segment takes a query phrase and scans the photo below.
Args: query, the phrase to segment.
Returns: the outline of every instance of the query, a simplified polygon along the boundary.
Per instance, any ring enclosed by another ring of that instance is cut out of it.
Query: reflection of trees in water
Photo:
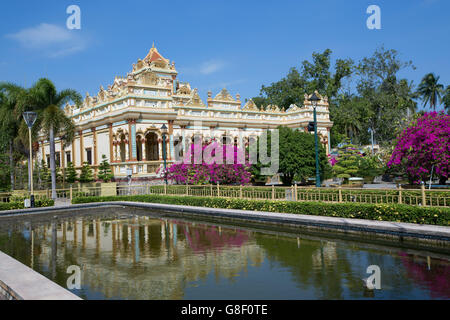
[[[415,284],[406,273],[401,261],[396,256],[395,252],[384,251],[373,249],[364,249],[353,243],[337,245],[333,242],[299,239],[300,240],[285,238],[279,239],[275,236],[256,234],[256,243],[264,249],[269,260],[277,261],[283,267],[287,268],[292,275],[293,279],[302,290],[310,289],[316,292],[315,296],[326,299],[364,298],[364,290],[362,278],[367,278],[366,268],[370,265],[379,265],[381,272],[382,291],[373,293],[375,297],[392,298],[403,298],[401,294],[407,295],[418,286],[432,287],[431,282],[435,285],[446,275],[448,279],[448,269],[440,273],[441,277],[436,277],[428,283],[418,276]],[[409,256],[405,258],[409,265],[422,270]],[[448,281],[446,289],[448,295]]]
[[[363,297],[362,277],[367,277],[366,268],[372,264],[379,265],[382,271],[382,289],[388,289],[393,297],[402,298],[399,293],[407,294],[418,287],[430,289],[431,297],[449,298],[449,263],[432,263],[431,273],[426,268],[426,262],[410,256],[396,257],[396,252],[376,249],[363,249],[354,243],[342,243],[338,245],[334,242],[289,238],[206,225],[142,217],[134,219],[71,220],[53,225],[49,223],[34,227],[34,252],[35,270],[51,279],[54,271],[56,282],[65,287],[68,275],[66,271],[69,265],[83,266],[83,286],[87,292],[80,295],[84,298],[93,297],[86,294],[93,291],[100,298],[158,299],[183,299],[185,288],[214,274],[216,281],[222,278],[234,281],[239,273],[246,272],[249,265],[260,266],[266,257],[271,261],[275,261],[290,272],[293,280],[300,289],[311,293],[311,297],[334,299]],[[0,249],[28,266],[31,260],[30,231],[24,231],[23,226],[17,225],[10,233],[0,231]],[[57,237],[53,237],[55,229],[56,225]]]
[[[241,230],[234,230],[226,229],[223,233],[221,227],[211,226],[207,225],[194,228],[189,228],[189,225],[185,223],[179,223],[178,225],[183,228],[184,234],[191,249],[196,253],[214,250],[220,250],[224,248],[235,247],[239,247],[245,244],[249,239],[248,232]]]
[[[424,286],[429,290],[431,298],[450,299],[450,264],[447,262],[436,260],[435,259],[432,265],[429,256],[427,261],[420,257],[412,256],[414,257],[409,256],[405,253],[399,253],[400,258],[410,278],[419,286]]]
[[[298,243],[296,239],[284,238],[279,239],[275,236],[258,234],[255,236],[257,244],[264,249],[269,260],[276,261],[283,267],[288,268],[297,286],[303,290],[310,288],[316,292],[315,296],[324,299],[343,299],[343,291],[345,283],[352,282],[356,285],[356,281],[351,278],[345,278],[345,274],[351,269],[349,261],[340,255],[343,253],[336,249],[335,242],[315,241],[301,239]]]
[[[200,224],[194,225],[182,222],[141,218],[126,220],[71,220],[61,223],[35,226],[34,248],[35,252],[35,270],[52,279],[65,288],[68,275],[66,271],[68,266],[75,265],[82,267],[82,286],[89,291],[100,293],[95,297],[142,299],[183,299],[184,290],[191,282],[206,278],[211,274],[228,279],[232,279],[247,266],[247,260],[257,263],[263,261],[262,251],[256,246],[248,246],[246,242],[250,236],[241,230],[221,229]],[[18,247],[23,253],[19,254],[24,262],[30,260],[30,242],[19,232],[13,232],[11,237],[3,235],[5,250],[14,257]],[[85,293],[79,295],[84,298],[92,297]],[[186,234],[191,238],[191,243],[187,241]]]

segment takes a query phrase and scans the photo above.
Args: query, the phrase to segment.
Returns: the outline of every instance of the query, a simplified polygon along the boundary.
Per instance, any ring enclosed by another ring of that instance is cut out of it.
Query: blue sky
[[[302,61],[311,57],[312,52],[333,49],[333,58],[351,58],[355,60],[371,55],[379,45],[398,50],[402,59],[412,60],[417,69],[413,71],[406,71],[402,75],[417,84],[426,72],[434,72],[441,76],[441,84],[450,85],[449,54],[450,50],[448,14],[450,10],[450,2],[446,0],[399,0],[393,1],[337,0],[255,1],[251,0],[167,1],[114,1],[98,0],[94,1],[32,0],[26,1],[4,1],[0,13],[0,81],[10,81],[29,86],[42,76],[51,78],[59,89],[72,88],[82,93],[96,94],[100,85],[108,86],[117,74],[124,77],[138,58],[144,58],[154,42],[162,55],[176,63],[180,81],[187,81],[199,89],[204,100],[209,89],[215,94],[224,86],[234,95],[240,92],[242,100],[258,95],[262,84],[269,84],[286,75],[290,67],[299,66]],[[373,3],[381,8],[382,30],[370,30],[366,27],[367,7]],[[66,30],[67,6],[77,4],[81,9],[81,30]]]

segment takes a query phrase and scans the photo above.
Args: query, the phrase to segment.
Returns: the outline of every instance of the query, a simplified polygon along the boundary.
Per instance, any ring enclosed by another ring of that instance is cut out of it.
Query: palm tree
[[[74,125],[71,119],[67,117],[63,110],[63,106],[70,101],[74,101],[77,105],[81,104],[82,98],[80,94],[74,90],[70,89],[63,90],[59,92],[56,89],[54,84],[48,79],[42,78],[37,81],[32,88],[29,89],[25,98],[21,100],[17,107],[17,112],[22,112],[29,108],[38,113],[38,118],[36,122],[35,127],[40,130],[48,136],[50,144],[50,164],[52,192],[52,199],[56,199],[56,177],[55,154],[55,136],[64,137],[65,141],[70,143],[73,139],[74,135]]]
[[[21,97],[26,93],[26,89],[14,84],[5,82],[0,84],[0,129],[2,134],[7,139],[9,146],[10,173],[11,185],[11,189],[14,190],[15,186],[15,180],[14,173],[15,169],[14,156],[14,149],[25,151],[24,146],[29,144],[23,144],[18,148],[14,148],[14,146],[18,146],[21,142],[17,133],[19,129],[22,118],[21,114],[16,114],[16,106]],[[28,135],[26,135],[26,143],[28,140]]]
[[[443,104],[445,109],[446,109],[448,114],[450,114],[450,84],[446,89],[442,98],[441,104],[442,102]]]
[[[424,107],[429,103],[431,109],[435,110],[439,99],[441,99],[441,94],[443,91],[443,85],[438,83],[440,78],[432,73],[428,73],[430,74],[425,75],[420,84],[418,88],[417,92],[424,102]]]

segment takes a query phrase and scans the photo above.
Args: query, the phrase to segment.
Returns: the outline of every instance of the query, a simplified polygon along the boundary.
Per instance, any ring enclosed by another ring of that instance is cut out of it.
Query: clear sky
[[[258,95],[262,84],[269,84],[286,75],[290,67],[298,66],[314,52],[330,48],[333,52],[333,57],[358,59],[372,54],[379,45],[398,50],[403,60],[412,60],[417,69],[401,74],[417,84],[426,72],[434,72],[441,77],[441,84],[450,85],[450,68],[449,64],[450,34],[450,1],[446,0],[320,0],[270,1],[236,0],[182,1],[175,0],[119,1],[93,0],[75,1],[58,0],[18,1],[2,1],[0,12],[0,81],[10,81],[29,86],[43,75],[53,80],[59,89],[72,88],[82,93],[96,94],[101,84],[105,87],[113,82],[115,75],[125,76],[137,59],[145,57],[154,42],[162,55],[176,63],[180,81],[187,81],[198,90],[205,101],[208,89],[215,94],[224,86],[234,95],[240,92],[242,100]],[[81,8],[81,30],[66,29],[67,7],[74,4]],[[381,30],[369,30],[366,25],[368,6],[373,4],[381,8]]]

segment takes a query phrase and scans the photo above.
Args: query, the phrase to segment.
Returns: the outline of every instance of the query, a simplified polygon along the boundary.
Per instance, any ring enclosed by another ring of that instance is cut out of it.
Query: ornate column
[[[90,130],[93,132],[93,145],[94,167],[94,171],[95,177],[97,177],[98,169],[97,165],[98,165],[97,147],[97,134],[96,129],[95,127]]]
[[[130,142],[128,141],[129,142],[125,144],[125,161],[130,161],[130,148],[129,146]]]
[[[136,120],[134,119],[130,119],[128,120],[129,130],[129,159],[132,161],[136,161],[137,159],[136,140]]]
[[[80,162],[81,160],[80,166],[83,166],[84,160],[84,149],[83,132],[81,131],[79,131],[80,141]]]
[[[45,146],[44,141],[45,140],[41,141],[42,156],[42,160],[44,160],[44,164],[46,160],[45,157],[46,159],[45,154]]]
[[[72,149],[71,156],[71,161],[74,166],[76,166],[75,157],[75,136],[74,139],[71,143],[71,151]]]
[[[163,160],[162,147],[162,137],[161,137],[159,138],[158,139],[158,147],[159,153],[158,151],[159,155],[159,160],[161,161]]]
[[[146,161],[146,146],[145,148],[146,142],[145,144],[146,140],[145,137],[141,139],[142,145],[142,160],[145,161]]]
[[[175,159],[174,145],[173,126],[173,120],[169,120],[168,123],[168,133],[169,137],[168,141],[169,145],[169,149],[166,148],[166,150],[169,150],[167,158],[169,160]]]
[[[60,149],[61,147],[60,156],[60,166],[62,171],[62,175],[63,183],[65,183],[65,152],[64,143],[62,139],[60,141]]]
[[[110,158],[109,160],[111,164],[115,159],[114,156],[114,152],[113,147],[114,149],[113,142],[113,131],[112,129],[113,125],[111,122],[109,125],[109,138],[110,154]]]
[[[181,145],[182,143],[183,157],[186,153],[186,141],[185,130],[186,126],[180,126],[181,130],[181,136],[182,138]]]
[[[327,150],[327,154],[328,156],[331,152],[331,143],[330,128],[327,128],[327,135],[328,139]]]

